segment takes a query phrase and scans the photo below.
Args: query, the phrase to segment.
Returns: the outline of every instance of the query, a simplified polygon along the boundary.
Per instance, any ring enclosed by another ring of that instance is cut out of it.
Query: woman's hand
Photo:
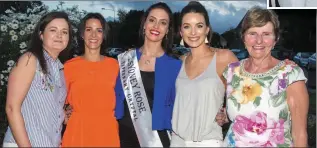
[[[66,125],[72,113],[73,109],[71,105],[67,104],[64,106],[66,106],[64,111],[65,115],[64,125],[65,123]]]
[[[216,121],[220,127],[221,126],[224,124],[229,122],[229,121],[227,117],[226,110],[225,108],[221,108],[219,112],[217,113],[216,117]]]

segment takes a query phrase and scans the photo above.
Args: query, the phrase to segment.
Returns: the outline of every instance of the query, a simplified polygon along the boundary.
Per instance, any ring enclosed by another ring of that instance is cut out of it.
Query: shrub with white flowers
[[[7,78],[10,72],[10,71],[21,54],[25,52],[28,46],[30,40],[30,36],[36,24],[40,18],[44,15],[49,12],[47,6],[43,5],[39,6],[36,6],[32,9],[27,9],[27,13],[13,13],[14,8],[10,8],[5,11],[6,15],[0,15],[0,30],[1,28],[0,37],[0,61],[1,65],[0,69],[1,75],[1,92],[0,97],[2,98],[4,97],[7,84]],[[69,14],[74,34],[78,29],[76,28],[79,23],[80,19],[88,12],[84,11],[79,11],[78,6],[72,6],[74,7],[63,9],[58,8],[52,11],[63,11]],[[78,43],[74,39],[73,44]]]
[[[7,9],[3,15],[0,15],[0,26],[1,31],[0,36],[0,63],[1,81],[0,79],[1,84],[0,89],[1,89],[0,98],[5,98],[6,90],[7,83],[9,74],[19,56],[26,51],[30,39],[30,35],[33,30],[35,25],[42,15],[48,12],[48,7],[43,5],[40,6],[35,6],[33,10],[29,9],[28,8],[27,13],[14,13],[14,8]]]

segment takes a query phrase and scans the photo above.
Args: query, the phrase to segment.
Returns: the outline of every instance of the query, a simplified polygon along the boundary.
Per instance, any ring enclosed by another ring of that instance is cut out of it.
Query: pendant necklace
[[[150,60],[145,60],[144,64],[149,65],[151,63]]]
[[[149,59],[148,59],[144,61],[145,66],[146,65],[150,65],[151,64],[151,60]],[[158,57],[154,55],[156,54],[153,54],[149,57],[153,57],[156,58]],[[141,53],[144,54],[143,50],[141,48]]]

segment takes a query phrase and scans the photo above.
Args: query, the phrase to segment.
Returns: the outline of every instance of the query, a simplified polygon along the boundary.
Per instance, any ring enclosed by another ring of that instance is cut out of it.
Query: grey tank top
[[[173,112],[172,120],[172,124],[173,132],[181,139],[188,141],[200,141],[212,139],[221,140],[223,139],[222,128],[216,123],[215,118],[217,113],[222,106],[224,99],[225,89],[224,85],[221,80],[216,71],[216,57],[217,53],[215,53],[213,58],[205,71],[198,76],[193,79],[189,79],[185,71],[185,62],[183,62],[182,67],[176,81],[176,95]]]

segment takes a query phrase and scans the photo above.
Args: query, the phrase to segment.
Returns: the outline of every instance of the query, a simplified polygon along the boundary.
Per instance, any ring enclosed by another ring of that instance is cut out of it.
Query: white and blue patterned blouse
[[[63,68],[63,64],[57,59],[55,60],[49,56],[47,52],[44,49],[44,54],[45,60],[47,64],[47,74],[43,74],[42,70],[37,59],[37,66],[35,74],[28,92],[22,104],[21,110],[25,124],[26,132],[27,130],[28,137],[31,143],[32,147],[58,147],[61,142],[61,136],[62,124],[64,120],[64,115],[63,108],[65,99],[67,94],[65,84]],[[4,143],[16,143],[12,134],[10,127],[9,126],[5,136]]]

